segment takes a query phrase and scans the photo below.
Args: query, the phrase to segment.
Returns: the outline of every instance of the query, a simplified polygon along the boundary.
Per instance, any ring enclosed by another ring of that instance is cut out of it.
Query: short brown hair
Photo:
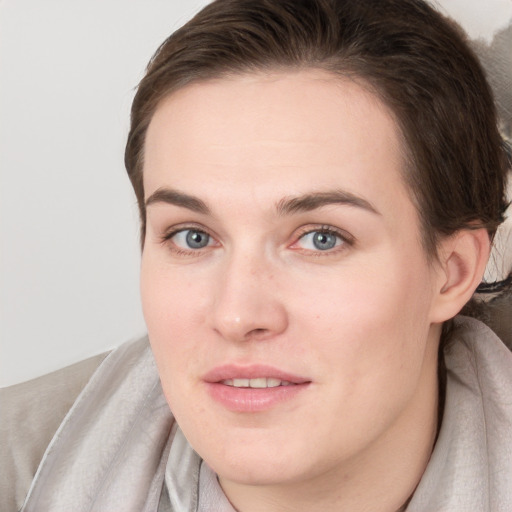
[[[142,175],[143,171],[145,135],[153,114],[163,98],[188,84],[233,74],[289,69],[316,68],[359,80],[371,88],[393,112],[401,130],[408,162],[405,178],[417,207],[422,224],[424,245],[429,255],[435,254],[438,236],[451,234],[462,228],[485,227],[491,236],[502,221],[505,209],[506,157],[498,130],[493,97],[477,59],[466,43],[464,34],[454,23],[420,0],[216,0],[168,38],[154,55],[133,101],[130,130],[125,153],[126,167],[137,197],[141,216],[141,235],[144,240],[146,218]]]

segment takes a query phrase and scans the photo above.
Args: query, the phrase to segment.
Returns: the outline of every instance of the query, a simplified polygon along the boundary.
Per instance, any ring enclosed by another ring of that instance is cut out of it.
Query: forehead
[[[302,194],[314,189],[341,188],[353,193],[381,196],[380,201],[392,200],[393,194],[405,192],[401,177],[404,161],[399,130],[391,112],[376,96],[355,82],[320,71],[308,71],[242,75],[190,85],[172,94],[159,105],[148,128],[143,172],[146,198],[162,186],[198,191],[219,200],[225,190],[226,195],[251,193],[252,199],[274,201],[285,195]]]

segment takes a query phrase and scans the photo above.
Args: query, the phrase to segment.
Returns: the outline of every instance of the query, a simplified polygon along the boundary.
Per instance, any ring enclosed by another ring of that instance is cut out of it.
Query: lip
[[[209,383],[218,383],[224,380],[239,378],[246,378],[251,379],[260,377],[275,378],[283,381],[287,381],[296,384],[303,384],[311,380],[282,370],[272,366],[260,364],[246,365],[229,364],[216,367],[204,375],[203,380]]]
[[[203,378],[210,396],[214,401],[230,411],[248,413],[261,412],[272,409],[283,403],[294,399],[309,387],[311,380],[267,365],[243,365],[229,364],[217,367],[205,374]],[[222,381],[241,378],[251,379],[260,377],[273,378],[292,383],[290,385],[267,388],[238,388],[223,384]]]

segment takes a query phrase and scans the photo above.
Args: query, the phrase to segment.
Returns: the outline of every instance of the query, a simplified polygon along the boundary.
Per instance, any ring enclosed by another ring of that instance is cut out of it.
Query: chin
[[[292,483],[303,479],[305,473],[304,468],[297,467],[294,460],[276,460],[271,456],[267,456],[263,459],[259,456],[249,457],[239,460],[221,460],[217,465],[215,460],[206,460],[207,464],[212,468],[221,480],[227,480],[243,485],[260,486]]]
[[[294,441],[293,437],[281,431],[274,432],[270,429],[254,430],[250,432],[241,433],[236,429],[232,429],[229,435],[221,438],[210,439],[208,443],[193,446],[197,452],[220,478],[245,485],[269,485],[291,483],[301,480],[313,469],[314,463],[310,449],[304,449],[307,445],[307,441],[298,439]]]

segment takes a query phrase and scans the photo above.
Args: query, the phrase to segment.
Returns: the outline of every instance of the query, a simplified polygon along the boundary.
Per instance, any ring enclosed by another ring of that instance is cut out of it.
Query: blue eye
[[[208,246],[212,244],[211,236],[202,231],[193,229],[186,229],[176,232],[171,238],[175,245],[183,249],[201,249]]]
[[[344,241],[340,235],[331,231],[320,230],[309,232],[300,237],[298,243],[302,249],[318,251],[327,251],[341,245]]]

